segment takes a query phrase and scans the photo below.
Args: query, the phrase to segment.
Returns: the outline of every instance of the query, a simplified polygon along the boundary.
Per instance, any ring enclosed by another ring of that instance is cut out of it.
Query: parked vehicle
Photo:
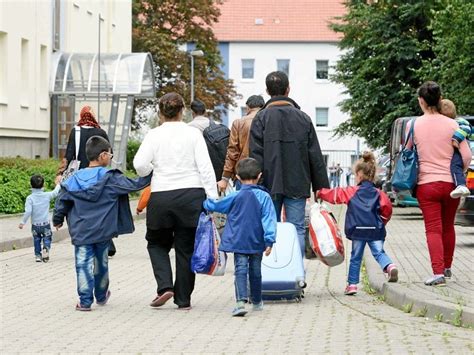
[[[383,191],[385,191],[394,205],[403,207],[407,206],[418,207],[418,200],[412,195],[412,191],[407,190],[403,191],[397,191],[391,187],[391,179],[395,168],[395,164],[399,154],[405,142],[406,136],[405,131],[406,133],[407,122],[416,117],[402,117],[396,119],[392,124],[390,141],[389,152],[389,156],[385,178],[385,182],[382,186]]]
[[[463,199],[462,197],[456,217],[455,223],[461,225],[474,226],[474,142],[471,141],[470,144],[473,155],[469,169],[468,169],[466,182],[467,186],[470,190],[471,194]],[[471,118],[473,119],[469,119],[470,123],[474,126],[474,117]]]
[[[418,202],[411,191],[394,191],[390,183],[395,167],[396,161],[405,141],[405,135],[407,123],[414,117],[403,117],[395,120],[392,125],[389,152],[389,161],[385,177],[381,174],[384,180],[382,184],[382,188],[388,195],[392,201],[396,206],[414,206],[418,207]],[[470,141],[470,146],[473,153],[473,158],[467,174],[467,185],[471,192],[471,195],[461,200],[459,209],[456,218],[456,223],[464,225],[474,225],[474,142]],[[474,127],[474,116],[461,116],[464,118]]]

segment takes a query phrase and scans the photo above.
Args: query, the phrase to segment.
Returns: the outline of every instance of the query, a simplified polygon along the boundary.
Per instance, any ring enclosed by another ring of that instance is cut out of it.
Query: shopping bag
[[[203,212],[200,214],[198,226],[196,232],[194,250],[191,260],[191,270],[195,273],[203,273],[205,274],[209,273],[215,261],[215,235],[216,229],[211,216],[208,214]]]
[[[80,128],[79,126],[75,126],[75,152],[74,159],[71,160],[62,175],[61,181],[65,181],[66,180],[73,175],[79,170],[81,161],[77,160],[79,152],[80,142]]]
[[[316,202],[311,208],[310,231],[310,243],[313,250],[319,260],[328,266],[332,267],[341,264],[344,260],[344,248],[342,236],[335,219],[331,212],[330,212],[320,204]]]
[[[418,172],[418,156],[416,146],[414,143],[414,129],[415,119],[411,119],[411,126],[403,147],[396,161],[395,170],[391,182],[394,188],[399,191],[408,190],[412,190],[415,186],[417,182]],[[412,149],[406,148],[408,142],[411,137],[413,144]]]
[[[219,251],[219,246],[221,241],[219,232],[217,230],[214,225],[214,232],[213,237],[214,241],[213,245],[214,249],[213,253],[215,259],[213,264],[211,268],[207,274],[213,276],[223,276],[225,273],[226,264],[227,260],[227,255],[225,252]]]

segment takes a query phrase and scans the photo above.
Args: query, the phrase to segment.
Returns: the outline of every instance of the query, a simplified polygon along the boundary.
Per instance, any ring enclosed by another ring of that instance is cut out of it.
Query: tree
[[[455,102],[458,114],[474,114],[474,2],[467,0],[451,0],[444,1],[445,5],[441,10],[434,12],[434,18],[431,26],[434,36],[434,41],[433,50],[436,57],[425,62],[425,66],[423,72],[426,78],[431,78],[439,83],[443,91],[443,96],[450,99]]]
[[[205,103],[207,108],[215,109],[212,114],[216,118],[220,118],[220,114],[229,106],[235,106],[234,99],[237,95],[232,80],[225,79],[223,73],[219,67],[222,61],[211,26],[217,21],[220,14],[218,6],[223,0],[195,0],[191,1],[177,0],[134,0],[132,5],[133,41],[133,52],[151,52],[154,61],[157,92],[158,98],[166,93],[173,91],[180,93],[188,105],[190,94],[190,58],[188,53],[182,49],[188,43],[194,43],[196,47],[204,52],[204,57],[195,57],[194,69],[195,97]],[[156,100],[146,100],[138,105],[138,123],[143,122],[150,113],[147,107],[156,105]]]
[[[336,73],[331,79],[346,86],[349,97],[340,103],[342,111],[350,114],[350,119],[338,126],[336,130],[337,135],[355,134],[364,138],[372,148],[386,147],[390,134],[390,127],[395,118],[419,113],[416,97],[416,90],[422,83],[419,72],[424,62],[435,58],[432,48],[433,34],[429,27],[433,12],[442,5],[439,1],[395,0],[363,1],[362,0],[346,1],[347,14],[337,19],[331,26],[334,31],[341,33],[343,37],[339,44],[344,53],[336,66]]]

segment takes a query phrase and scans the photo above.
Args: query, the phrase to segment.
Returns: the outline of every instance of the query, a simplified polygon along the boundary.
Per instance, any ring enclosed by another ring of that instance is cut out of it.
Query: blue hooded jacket
[[[121,234],[133,233],[134,229],[133,218],[130,208],[128,194],[142,189],[150,184],[152,174],[146,177],[135,179],[129,179],[118,170],[111,170],[101,167],[89,168],[80,170],[60,185],[62,188],[56,201],[53,219],[53,225],[61,225],[66,217],[73,245],[87,245],[106,241]]]
[[[221,240],[219,250],[226,252],[231,252],[245,254],[255,254],[262,253],[267,247],[271,247],[275,243],[277,222],[275,209],[272,201],[267,191],[263,186],[253,185],[242,185],[240,190],[231,194],[220,200],[207,199],[203,204],[204,208],[209,211],[219,212],[227,214],[227,220]]]

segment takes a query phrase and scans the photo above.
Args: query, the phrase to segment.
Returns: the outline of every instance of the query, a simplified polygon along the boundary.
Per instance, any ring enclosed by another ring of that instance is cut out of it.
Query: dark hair
[[[43,188],[44,184],[44,180],[43,176],[39,175],[33,175],[30,179],[30,183],[32,188],[38,189]]]
[[[249,108],[260,108],[264,107],[265,103],[265,102],[262,96],[260,95],[252,95],[247,99],[246,104]]]
[[[111,145],[110,144],[104,137],[98,136],[92,136],[87,140],[85,148],[86,156],[89,161],[94,161],[98,160],[99,156],[102,152],[107,152],[111,149]]]
[[[171,92],[164,95],[160,98],[159,103],[159,110],[163,117],[167,120],[171,120],[177,117],[178,115],[184,107],[184,101],[181,95],[175,92]]]
[[[191,109],[194,113],[198,115],[202,115],[204,114],[206,110],[206,106],[205,105],[202,101],[198,100],[194,100],[191,104]]]
[[[422,97],[426,103],[429,107],[436,107],[439,112],[439,107],[441,96],[441,89],[439,85],[435,82],[431,81],[427,81],[420,86],[417,92],[419,97]]]
[[[261,173],[261,169],[260,165],[255,159],[251,158],[246,158],[240,161],[239,161],[236,167],[236,172],[238,176],[239,176],[241,180],[250,180],[257,179],[259,174]]]
[[[266,85],[269,96],[276,96],[285,95],[287,90],[289,86],[289,82],[288,77],[284,72],[279,71],[275,71],[268,74],[266,78]]]

